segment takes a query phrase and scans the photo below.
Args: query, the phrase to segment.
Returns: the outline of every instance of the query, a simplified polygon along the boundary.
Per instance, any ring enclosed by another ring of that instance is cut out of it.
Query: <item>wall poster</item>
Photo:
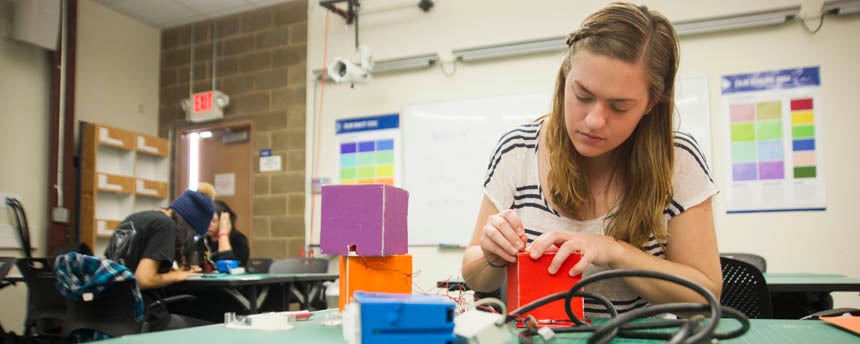
[[[397,166],[401,166],[400,155],[401,146],[400,141],[399,113],[376,116],[336,120],[336,134],[338,145],[337,165],[340,184],[384,184],[394,186],[399,186],[399,180]]]
[[[816,127],[820,127],[823,113],[820,98],[820,68],[816,66],[723,76],[721,83],[725,122],[724,141],[730,143],[726,153],[728,183],[724,183],[724,197],[728,213],[826,210],[821,141]]]

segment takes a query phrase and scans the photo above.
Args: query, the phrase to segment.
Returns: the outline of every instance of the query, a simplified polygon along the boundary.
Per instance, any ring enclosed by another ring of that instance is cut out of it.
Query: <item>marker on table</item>
[[[439,248],[445,249],[464,248],[466,247],[458,244],[450,244],[440,243],[439,246]]]

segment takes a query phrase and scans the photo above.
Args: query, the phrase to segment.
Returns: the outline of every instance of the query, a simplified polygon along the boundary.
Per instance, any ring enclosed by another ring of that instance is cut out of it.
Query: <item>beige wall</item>
[[[26,212],[31,234],[31,242],[36,254],[44,253],[46,248],[46,215],[47,189],[49,112],[49,60],[46,50],[27,44],[0,38],[0,159],[3,163],[0,181],[0,192],[18,194]],[[15,287],[8,287],[0,291],[0,321],[7,331],[14,330],[19,334],[23,325],[23,311],[26,305],[26,288],[22,284]],[[20,247],[17,235],[7,236],[12,233],[13,220],[5,207],[0,207],[0,234],[2,245],[0,256],[24,256],[20,250],[6,248],[10,244],[14,247]],[[0,199],[4,206],[6,199]]]
[[[723,118],[718,82],[720,75],[816,65],[821,65],[823,110],[820,128],[824,159],[828,211],[824,212],[727,215],[718,196],[715,206],[718,239],[721,251],[748,251],[760,253],[767,258],[770,272],[831,272],[860,277],[860,252],[855,248],[860,239],[860,218],[856,217],[855,199],[860,190],[855,171],[860,170],[860,157],[854,149],[860,145],[860,136],[853,134],[860,122],[856,109],[860,108],[860,50],[860,15],[840,17],[828,16],[818,34],[810,35],[796,22],[774,27],[742,30],[682,38],[680,76],[705,75],[709,78],[712,146],[714,161],[710,162],[718,185],[725,185],[724,148],[721,133]],[[604,1],[545,1],[539,5],[499,6],[493,0],[439,2],[428,14],[413,8],[364,15],[361,20],[360,41],[371,48],[375,58],[381,59],[436,52],[449,56],[452,49],[563,35],[574,30],[585,16],[603,5]],[[551,91],[561,56],[559,52],[478,63],[456,63],[455,75],[445,76],[438,64],[430,69],[379,76],[367,84],[347,85],[326,84],[321,123],[320,176],[336,179],[334,121],[341,118],[398,112],[405,104]],[[322,62],[325,12],[320,6],[310,6],[308,19],[308,77],[337,56],[353,56],[353,26],[346,26],[340,17],[329,15],[328,59]],[[689,1],[681,5],[676,1],[645,1],[650,8],[662,11],[673,21],[700,18],[795,5],[800,1]],[[459,273],[461,250],[444,250],[428,247],[410,247],[415,269],[422,272],[415,278],[418,288],[431,289],[437,281]],[[308,87],[308,132],[316,132],[313,126],[319,107],[320,83]],[[857,293],[837,293],[837,305],[860,305]],[[314,215],[314,241],[318,240],[319,205],[317,196]],[[315,138],[309,135],[307,161],[311,161]],[[482,195],[474,195],[476,213]],[[369,3],[362,9],[372,13],[373,5]],[[462,230],[468,235],[473,229],[471,224]],[[446,62],[444,68],[450,72],[453,66]]]
[[[78,12],[77,70],[75,114],[78,120],[99,123],[150,135],[158,135],[158,95],[160,44],[160,30],[115,12],[91,0],[80,0]]]
[[[109,10],[91,0],[79,0],[76,100],[75,109],[78,120],[96,122],[153,135],[157,133],[159,34],[158,30]],[[33,245],[37,255],[46,253],[46,211],[49,128],[49,60],[44,50],[22,43],[1,39],[0,45],[0,129],[0,159],[4,164],[0,186],[0,191],[20,194],[27,213]],[[0,290],[0,320],[7,331],[21,332],[26,301],[26,287],[21,285]],[[5,208],[0,213],[0,226],[11,223]],[[20,256],[19,251],[0,249],[0,255]]]

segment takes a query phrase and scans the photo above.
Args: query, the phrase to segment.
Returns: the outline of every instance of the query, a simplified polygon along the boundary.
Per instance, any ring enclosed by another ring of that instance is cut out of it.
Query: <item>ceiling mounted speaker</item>
[[[17,40],[25,42],[50,50],[57,50],[57,45],[60,31],[61,13],[61,5],[60,0],[25,0],[25,1],[13,1],[14,11],[13,18],[12,37]]]

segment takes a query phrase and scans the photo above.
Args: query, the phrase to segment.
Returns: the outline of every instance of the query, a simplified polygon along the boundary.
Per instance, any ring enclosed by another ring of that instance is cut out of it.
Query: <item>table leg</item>
[[[257,287],[256,285],[253,285],[249,286],[249,294],[250,294],[248,299],[250,300],[249,304],[249,310],[250,314],[256,314],[258,310],[257,297]]]

